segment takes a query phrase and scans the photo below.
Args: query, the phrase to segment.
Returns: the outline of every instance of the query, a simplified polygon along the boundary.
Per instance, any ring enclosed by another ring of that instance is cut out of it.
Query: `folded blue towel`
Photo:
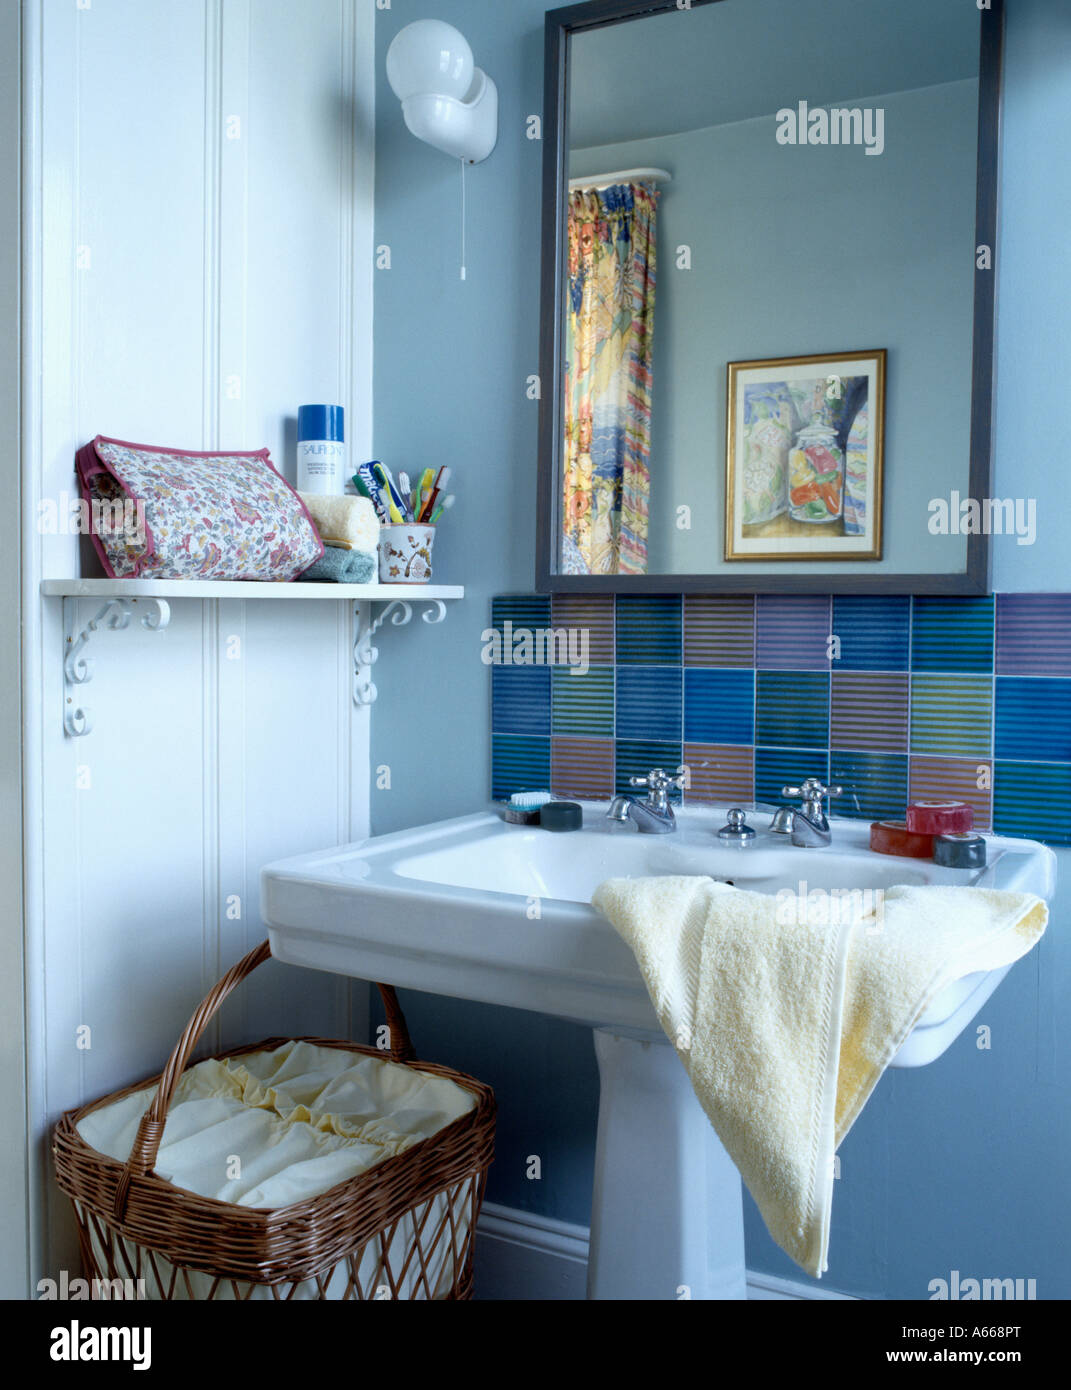
[[[331,582],[349,584],[363,584],[373,582],[377,569],[377,555],[329,546],[325,546],[323,557],[312,564],[299,578],[305,582]]]

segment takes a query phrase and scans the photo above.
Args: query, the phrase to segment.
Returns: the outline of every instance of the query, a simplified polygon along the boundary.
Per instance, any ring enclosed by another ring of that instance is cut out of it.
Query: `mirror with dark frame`
[[[537,587],[545,591],[983,593],[989,585],[989,533],[1009,519],[989,495],[1002,8],[935,0],[594,0],[547,14]]]

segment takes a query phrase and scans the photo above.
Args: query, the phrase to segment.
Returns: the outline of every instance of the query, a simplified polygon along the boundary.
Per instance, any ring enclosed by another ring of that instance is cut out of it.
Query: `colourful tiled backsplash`
[[[657,767],[691,769],[687,802],[781,802],[781,786],[814,775],[845,787],[835,814],[871,819],[901,818],[907,801],[951,795],[973,804],[977,828],[1071,845],[1071,594],[977,598],[757,596],[525,596],[494,599],[492,623],[501,635],[509,621],[515,661],[493,665],[493,796],[548,788],[560,796],[600,800],[629,789],[629,777]],[[523,636],[552,631],[586,635],[588,672],[570,672],[563,642],[549,655],[557,664],[524,664]]]

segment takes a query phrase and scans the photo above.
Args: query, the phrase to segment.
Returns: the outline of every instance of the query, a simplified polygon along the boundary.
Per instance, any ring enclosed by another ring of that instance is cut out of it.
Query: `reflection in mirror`
[[[972,405],[979,387],[974,360],[981,12],[973,5],[911,0],[718,0],[571,30],[567,35],[566,160],[559,173],[561,303],[557,458],[548,478],[555,491],[552,573],[564,576],[714,576],[746,588],[754,575],[961,576],[968,570],[968,536],[932,527],[933,500],[971,495]],[[988,430],[975,423],[976,478],[988,475]]]

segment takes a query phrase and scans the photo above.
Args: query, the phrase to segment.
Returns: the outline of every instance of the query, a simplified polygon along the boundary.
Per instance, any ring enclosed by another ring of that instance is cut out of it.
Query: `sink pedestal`
[[[627,1029],[597,1028],[593,1035],[601,1080],[588,1275],[589,1300],[745,1299],[746,1289],[741,1179],[706,1117],[675,1052],[663,1035]]]

